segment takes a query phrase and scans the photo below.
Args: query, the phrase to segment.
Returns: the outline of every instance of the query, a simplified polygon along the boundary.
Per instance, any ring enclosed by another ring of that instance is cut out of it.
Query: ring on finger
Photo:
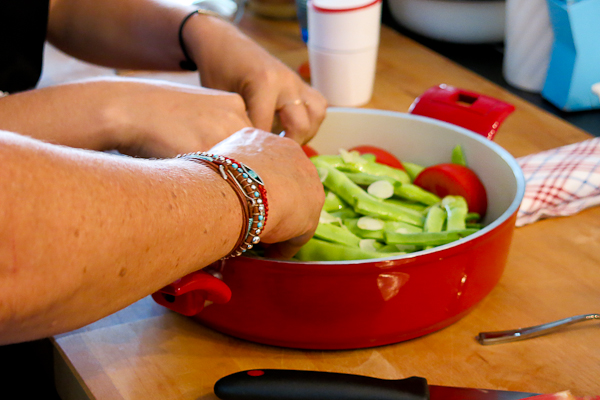
[[[281,110],[287,106],[293,106],[302,105],[306,106],[310,103],[309,102],[302,99],[298,99],[288,102],[285,103],[279,107],[278,106],[278,110]]]

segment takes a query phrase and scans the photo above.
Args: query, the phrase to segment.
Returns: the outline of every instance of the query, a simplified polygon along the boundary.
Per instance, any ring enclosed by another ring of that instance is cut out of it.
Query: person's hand
[[[111,102],[112,106],[109,115],[119,123],[115,147],[122,153],[135,156],[164,158],[187,152],[204,151],[243,128],[253,126],[246,112],[244,101],[238,94],[205,88],[151,80],[130,80],[112,81],[115,88],[111,89],[111,95],[115,97]]]
[[[202,83],[205,86],[239,93],[245,100],[249,116],[255,127],[267,131],[271,130],[275,113],[277,113],[287,137],[291,138],[301,144],[307,143],[316,133],[325,115],[327,103],[320,93],[308,85],[294,72],[256,43],[244,35],[231,24],[214,17],[198,15],[188,21],[183,32],[187,50],[198,66]]]
[[[265,229],[261,235],[261,241],[272,245],[267,247],[267,257],[288,258],[293,256],[313,235],[318,223],[321,209],[324,202],[324,190],[314,166],[306,156],[299,145],[292,140],[252,128],[243,130],[232,135],[212,148],[209,152],[230,157],[242,162],[259,174],[265,184],[269,209],[268,217]]]

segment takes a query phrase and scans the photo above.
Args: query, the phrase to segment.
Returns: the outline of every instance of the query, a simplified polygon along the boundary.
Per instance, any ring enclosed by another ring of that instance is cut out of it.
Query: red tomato
[[[403,166],[399,160],[395,156],[383,149],[373,146],[365,145],[357,146],[353,148],[349,149],[349,151],[357,151],[361,154],[371,154],[375,155],[376,162],[384,164],[398,169],[405,170]]]
[[[307,145],[304,145],[303,147],[302,145],[302,149],[309,158],[314,156],[318,155],[318,152],[314,149],[311,147]]]
[[[475,173],[467,167],[461,165],[448,163],[449,164],[439,164],[425,168],[415,179],[414,184],[441,197],[448,195],[459,195],[464,197],[467,203],[470,212],[475,212],[483,216],[487,208],[487,196],[486,191],[482,183]]]

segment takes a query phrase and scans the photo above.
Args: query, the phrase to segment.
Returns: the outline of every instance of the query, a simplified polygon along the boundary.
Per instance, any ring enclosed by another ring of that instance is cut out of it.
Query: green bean
[[[384,229],[378,230],[370,230],[362,229],[358,227],[358,218],[349,218],[343,220],[343,224],[355,235],[363,239],[369,239],[384,240]]]
[[[466,221],[479,221],[481,218],[480,214],[479,214],[475,212],[468,212],[465,218]]]
[[[461,230],[436,232],[408,233],[402,233],[386,232],[385,237],[386,244],[405,244],[410,245],[433,246],[443,245],[457,240],[478,231],[477,229],[465,229]]]
[[[421,246],[415,245],[393,244],[388,244],[377,250],[382,253],[391,252],[395,252],[399,251],[409,253],[422,250],[424,248]]]
[[[422,203],[428,205],[438,204],[441,200],[438,196],[415,185],[410,183],[403,183],[397,182],[394,186],[394,193],[395,195],[404,199]]]
[[[412,233],[423,232],[423,228],[405,222],[397,221],[386,221],[384,227],[384,231],[396,232],[403,233]]]
[[[324,210],[328,212],[337,211],[347,207],[348,205],[332,191],[328,191],[328,192],[325,198],[325,202],[323,208]]]
[[[416,211],[418,211],[424,214],[428,206],[424,204],[407,200],[400,199],[396,198],[392,198],[383,200],[385,202],[389,202],[389,203],[412,209]]]
[[[370,199],[372,197],[361,188],[350,180],[345,174],[327,163],[315,157],[312,160],[316,167],[326,171],[326,175],[323,181],[324,186],[333,192],[353,208],[358,200],[364,198]]]
[[[345,172],[346,176],[352,180],[355,184],[363,186],[367,186],[377,181],[382,180],[386,180],[393,184],[399,181],[395,179],[390,177],[384,176],[378,176],[362,172]]]
[[[452,152],[451,158],[451,162],[458,165],[467,166],[467,164],[466,159],[461,146],[457,145],[458,146],[455,146]]]
[[[446,230],[451,231],[462,230],[466,228],[465,220],[468,212],[468,207],[465,199],[461,196],[449,196],[444,197],[442,201],[442,205],[445,209],[447,214],[447,223]]]
[[[423,232],[442,232],[443,228],[446,218],[446,212],[437,204],[430,207],[427,214],[424,225]],[[435,247],[431,245],[429,245],[424,247],[428,249]]]
[[[446,219],[446,212],[438,205],[433,205],[429,210],[426,217],[423,230],[425,232],[438,232],[442,231],[444,223]]]
[[[332,224],[324,223],[319,223],[315,232],[314,237],[324,240],[341,244],[354,247],[358,247],[361,239],[357,236],[352,233],[349,229],[344,226],[337,226]]]
[[[345,164],[341,156],[337,155],[318,155],[310,158],[310,160],[314,163],[319,163],[323,162],[336,168]]]
[[[400,182],[405,183],[409,183],[410,179],[408,175],[405,171],[382,164],[371,162],[367,162],[365,163],[355,163],[351,164],[347,162],[345,166],[339,168],[343,168],[349,165],[352,167],[352,172],[361,172],[381,177],[388,177]]]
[[[355,211],[364,215],[377,217],[388,220],[394,220],[406,222],[419,226],[423,226],[423,216],[420,212],[404,207],[370,198],[363,198],[358,199],[354,205]]]
[[[338,211],[336,211],[330,212],[331,215],[342,220],[350,218],[358,218],[360,215],[357,213],[351,208],[344,208]]]
[[[312,238],[301,248],[294,258],[303,261],[339,261],[352,260],[373,259],[385,257],[399,256],[406,253],[402,252],[384,253],[363,250],[357,247],[349,247]]]
[[[400,161],[410,178],[411,183],[425,167],[424,167],[420,165],[409,162],[404,161]]]

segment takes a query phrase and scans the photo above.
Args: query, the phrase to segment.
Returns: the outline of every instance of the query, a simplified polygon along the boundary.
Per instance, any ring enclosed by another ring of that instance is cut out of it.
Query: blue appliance
[[[600,82],[600,0],[548,0],[549,14],[554,34],[554,42],[545,84],[541,94],[546,99],[564,111],[579,111],[600,108],[600,96],[592,91],[592,86]]]

